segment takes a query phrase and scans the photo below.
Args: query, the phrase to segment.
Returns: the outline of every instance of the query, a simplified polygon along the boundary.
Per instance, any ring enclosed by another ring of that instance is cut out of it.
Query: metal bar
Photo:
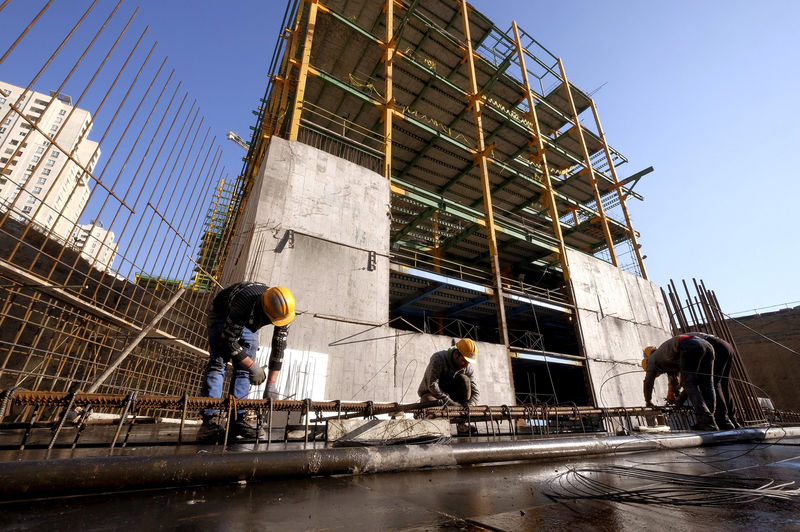
[[[99,387],[117,368],[123,362],[145,337],[158,323],[163,317],[167,311],[171,309],[184,293],[186,289],[182,287],[172,297],[147,326],[145,326],[139,334],[118,357],[94,383],[88,388],[87,393],[94,393]]]
[[[385,71],[385,105],[383,110],[384,134],[384,161],[383,170],[384,176],[387,180],[391,180],[392,175],[391,171],[392,153],[392,117],[394,110],[393,85],[393,60],[397,44],[395,40],[393,28],[394,16],[394,0],[386,0],[385,7],[386,16],[385,47],[384,53]]]
[[[554,233],[558,242],[559,252],[559,261],[561,265],[564,281],[568,286],[570,279],[570,271],[567,258],[566,248],[563,235],[561,231],[560,219],[557,207],[544,145],[531,88],[525,63],[523,49],[516,21],[512,21],[512,25],[525,91],[529,107],[529,119],[534,125],[534,136],[533,140],[536,144],[536,149],[531,151],[531,157],[540,161],[548,205]]]
[[[646,270],[640,250],[641,246],[638,242],[637,233],[634,229],[632,222],[626,203],[626,198],[622,191],[622,185],[619,181],[615,166],[613,162],[608,143],[600,121],[596,105],[593,99],[589,99],[597,129],[603,146],[604,152],[614,183],[619,202],[628,228],[628,233],[636,258],[643,279],[648,279]]]
[[[288,136],[288,140],[297,140],[306,84],[309,68],[309,64],[318,7],[318,0],[308,0],[310,4],[309,16],[307,21],[306,32],[296,89],[292,115]]]
[[[47,10],[53,2],[53,0],[48,0],[47,4],[41,9],[28,25],[0,58],[0,63],[1,65],[4,61],[24,37],[31,28],[36,24],[39,19]],[[11,0],[7,0],[0,8],[0,10],[8,4]]]
[[[481,114],[483,102],[478,91],[477,82],[469,24],[468,6],[466,0],[461,0],[461,7],[468,65],[470,77],[469,105],[473,110],[476,133],[477,147],[477,163],[480,169],[488,242],[494,281],[494,294],[497,311],[498,326],[501,340],[507,350],[509,343],[503,298],[503,291],[497,247],[496,231],[492,205],[490,176],[488,169]],[[509,362],[509,374],[512,366]],[[513,378],[511,380],[513,389]]]

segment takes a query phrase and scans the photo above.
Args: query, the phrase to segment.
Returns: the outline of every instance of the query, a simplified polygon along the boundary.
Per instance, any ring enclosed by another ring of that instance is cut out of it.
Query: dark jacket
[[[451,347],[450,349],[437,352],[432,355],[418,390],[418,395],[422,397],[427,394],[431,394],[438,399],[450,400],[448,393],[442,389],[443,385],[447,389],[447,383],[452,381],[459,374],[463,374],[469,377],[471,394],[468,405],[472,405],[477,404],[479,394],[474,374],[473,368],[468,366],[464,369],[459,369],[454,363],[452,359],[452,353],[457,347]]]
[[[261,304],[261,296],[269,287],[263,283],[253,282],[242,282],[231,285],[219,292],[214,299],[208,313],[208,323],[211,324],[219,320],[225,320],[224,328],[221,336],[218,341],[228,350],[232,358],[238,360],[245,357],[244,349],[239,343],[244,327],[255,333],[262,327],[271,323]],[[281,327],[275,327],[273,334],[271,359],[274,357],[282,360],[288,334],[289,324]]]

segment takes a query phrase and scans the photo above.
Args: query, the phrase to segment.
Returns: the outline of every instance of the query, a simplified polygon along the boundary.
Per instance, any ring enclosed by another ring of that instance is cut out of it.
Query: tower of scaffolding
[[[643,258],[626,204],[630,198],[642,199],[616,169],[628,160],[607,142],[593,98],[569,81],[564,62],[515,24],[505,32],[463,0],[435,1],[289,0],[286,11],[285,28],[273,58],[268,85],[244,167],[245,180],[252,180],[273,137],[302,142],[380,173],[391,183],[390,315],[419,330],[504,344],[518,364],[527,363],[520,354],[566,361],[566,366],[586,356],[575,321],[575,301],[570,288],[570,252],[585,253],[646,279]],[[521,382],[515,372],[515,384],[532,394],[536,385]],[[553,380],[552,369],[537,377]]]

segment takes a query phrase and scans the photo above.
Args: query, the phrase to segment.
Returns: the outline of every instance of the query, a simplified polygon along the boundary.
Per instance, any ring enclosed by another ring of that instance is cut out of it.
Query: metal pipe
[[[745,429],[698,434],[643,436],[587,437],[553,440],[538,440],[438,445],[359,447],[240,453],[213,453],[154,456],[125,456],[0,463],[0,497],[4,500],[89,493],[102,491],[173,487],[177,486],[346,474],[352,475],[400,471],[548,458],[559,459],[571,457],[623,452],[652,451],[767,440],[800,436],[800,427]]]

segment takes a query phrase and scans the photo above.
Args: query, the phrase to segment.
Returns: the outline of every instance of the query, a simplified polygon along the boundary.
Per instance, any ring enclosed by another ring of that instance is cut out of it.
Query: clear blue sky
[[[794,276],[800,256],[795,207],[800,193],[800,172],[793,156],[800,145],[798,110],[794,100],[800,83],[800,1],[646,2],[635,0],[541,2],[501,0],[474,0],[473,5],[505,30],[513,20],[563,61],[571,81],[588,92],[604,85],[594,96],[609,142],[631,160],[619,170],[622,178],[651,165],[656,169],[636,186],[646,202],[629,202],[635,226],[640,233],[650,279],[661,287],[671,279],[703,279],[729,313],[800,300],[800,286]],[[223,3],[210,1],[142,0],[140,23],[151,24],[150,33],[195,99],[219,138],[231,128],[247,138],[255,119],[252,113],[265,89],[267,70],[285,8],[284,0],[235,0]],[[31,0],[13,0],[0,19],[0,27],[7,27]],[[232,143],[226,147],[228,167],[237,172],[243,152]],[[57,0],[53,10],[70,13],[70,6],[89,5],[86,1]],[[7,78],[11,65],[0,66],[0,77]],[[134,6],[125,4],[128,14]]]

